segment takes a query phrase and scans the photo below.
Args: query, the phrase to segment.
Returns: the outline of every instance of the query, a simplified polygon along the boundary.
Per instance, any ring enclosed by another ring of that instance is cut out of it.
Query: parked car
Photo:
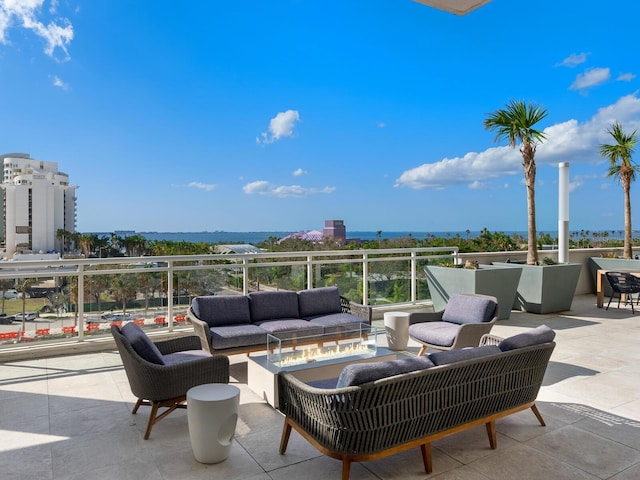
[[[34,321],[37,317],[36,313],[32,312],[25,312],[24,315],[24,320],[27,321]],[[20,313],[16,313],[14,317],[16,321],[22,321],[23,319],[23,312],[18,312]]]
[[[3,294],[5,299],[15,299],[22,298],[22,294],[15,289],[6,289]]]
[[[128,314],[124,315],[123,313],[116,313],[106,312],[101,315],[101,319],[104,321],[129,321],[133,319],[132,315]]]
[[[0,315],[0,324],[3,324],[8,325],[12,324],[15,318],[13,315],[7,315],[3,313],[1,314]]]

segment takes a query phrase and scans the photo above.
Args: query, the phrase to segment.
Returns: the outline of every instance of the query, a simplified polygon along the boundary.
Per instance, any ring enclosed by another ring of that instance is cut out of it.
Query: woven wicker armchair
[[[439,350],[451,350],[478,346],[481,336],[489,333],[498,318],[498,305],[496,297],[477,294],[452,294],[445,310],[438,312],[414,312],[409,315],[409,334],[411,338],[423,345],[418,355],[423,355],[428,348]]]
[[[208,383],[228,383],[229,375],[229,359],[221,354],[213,356],[207,352],[202,352],[199,338],[195,336],[181,337],[155,343],[157,348],[163,356],[183,352],[187,358],[176,363],[166,365],[151,363],[140,356],[117,326],[112,326],[111,331],[120,354],[132,393],[139,398],[131,412],[135,415],[141,405],[152,407],[144,437],[148,440],[153,425],[178,408],[186,408],[186,393],[191,387]],[[159,412],[160,407],[167,409]],[[195,355],[189,355],[190,350]]]
[[[280,454],[285,454],[292,428],[323,454],[342,461],[342,480],[349,479],[351,463],[377,459],[419,446],[426,474],[432,472],[431,442],[473,426],[485,424],[491,448],[497,448],[495,420],[530,408],[544,427],[544,422],[537,409],[535,403],[555,342],[548,342],[494,355],[397,375],[361,385],[332,389],[315,388],[300,381],[291,373],[279,373],[279,408],[285,416],[280,447]]]

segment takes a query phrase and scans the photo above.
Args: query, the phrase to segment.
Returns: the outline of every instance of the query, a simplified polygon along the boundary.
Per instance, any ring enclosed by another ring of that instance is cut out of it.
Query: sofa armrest
[[[213,354],[215,353],[213,350],[212,344],[211,333],[208,324],[196,317],[190,306],[187,312],[187,318],[189,322],[193,325],[195,334],[199,337],[202,349],[209,351]]]
[[[370,324],[372,320],[372,308],[352,301],[340,295],[341,309],[343,313],[349,313],[354,315],[362,319]]]
[[[416,312],[410,313],[409,318],[409,323],[410,325],[418,323],[442,321],[442,318],[444,311],[438,312]]]

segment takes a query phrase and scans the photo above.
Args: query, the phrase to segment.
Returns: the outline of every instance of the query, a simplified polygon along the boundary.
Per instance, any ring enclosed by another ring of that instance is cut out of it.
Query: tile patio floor
[[[242,389],[239,419],[230,457],[218,465],[202,465],[192,458],[185,410],[173,413],[154,427],[150,440],[142,440],[149,408],[131,416],[134,400],[116,351],[0,363],[0,478],[4,480],[22,479],[83,480],[101,479],[170,480],[201,479],[267,480],[328,479],[340,478],[340,461],[322,456],[293,431],[286,456],[277,454],[283,418],[246,387],[246,356],[232,356],[231,381]],[[498,449],[490,450],[483,426],[457,434],[433,443],[433,474],[424,474],[419,448],[379,460],[352,466],[352,480],[385,479],[477,480],[496,479],[640,479],[640,314],[632,315],[630,309],[597,309],[594,294],[575,297],[572,310],[563,314],[537,315],[513,312],[509,320],[499,321],[492,332],[504,337],[543,323],[557,330],[556,345],[537,403],[548,426],[540,427],[529,410],[498,421]]]

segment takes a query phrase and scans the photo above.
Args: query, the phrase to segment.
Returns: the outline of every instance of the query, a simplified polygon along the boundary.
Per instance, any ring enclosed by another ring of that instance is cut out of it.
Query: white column
[[[558,259],[559,263],[564,263],[568,262],[569,246],[569,162],[559,162],[559,190],[558,213]]]

